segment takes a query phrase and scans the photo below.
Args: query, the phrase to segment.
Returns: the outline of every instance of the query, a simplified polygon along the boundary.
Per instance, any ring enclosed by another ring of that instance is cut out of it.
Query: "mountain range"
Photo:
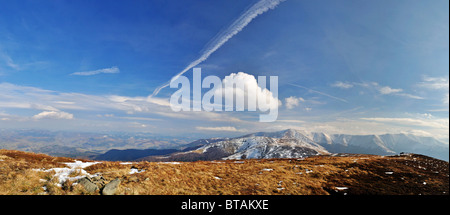
[[[309,156],[342,153],[385,155],[391,155],[403,152],[421,154],[448,161],[449,157],[449,145],[431,137],[425,137],[406,134],[360,135],[336,134],[330,134],[322,132],[309,132],[291,129],[274,132],[259,132],[232,138],[213,138],[193,140],[192,138],[184,138],[162,137],[155,134],[138,133],[134,134],[105,134],[45,131],[41,130],[2,130],[0,132],[0,148],[5,149],[27,151],[38,153],[43,153],[53,156],[59,156],[77,158],[85,158],[98,160],[121,161],[145,160],[150,161],[186,161],[232,159],[292,158],[304,158]]]
[[[182,138],[170,136],[171,137],[148,133],[136,133],[117,132],[97,133],[66,131],[54,131],[30,129],[0,129],[0,149],[18,150],[37,153],[43,153],[52,156],[56,156],[76,158],[88,158],[103,154],[112,149],[124,150],[129,149],[145,150],[150,149],[164,149],[177,148],[193,141],[196,139],[185,137]]]
[[[321,132],[308,132],[291,129],[275,132],[260,132],[234,138],[225,138],[201,139],[187,145],[186,149],[177,152],[165,155],[160,152],[158,155],[150,154],[137,160],[160,161],[186,161],[207,160],[230,159],[252,159],[275,158],[304,158],[309,156],[342,153],[384,155],[392,155],[404,152],[422,154],[444,160],[449,161],[449,146],[431,137],[422,137],[409,134],[358,135],[334,134],[328,134]],[[104,159],[108,157],[101,157]]]

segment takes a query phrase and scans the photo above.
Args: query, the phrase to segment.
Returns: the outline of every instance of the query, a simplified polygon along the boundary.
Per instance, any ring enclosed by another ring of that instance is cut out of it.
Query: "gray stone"
[[[85,177],[86,178],[82,178],[77,182],[82,185],[83,185],[83,186],[87,192],[88,192],[92,193],[97,191],[98,190],[99,190],[98,186],[92,182],[87,178]]]
[[[120,179],[115,179],[113,180],[107,184],[105,186],[102,191],[102,195],[114,195],[116,192],[118,188],[120,183]]]

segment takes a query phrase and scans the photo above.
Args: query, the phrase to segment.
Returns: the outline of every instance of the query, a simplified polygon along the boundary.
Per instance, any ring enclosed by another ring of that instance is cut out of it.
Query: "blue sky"
[[[318,1],[287,0],[259,15],[200,64],[204,76],[213,75],[223,78],[233,73],[243,72],[250,75],[279,76],[279,119],[272,123],[259,123],[255,113],[243,112],[174,112],[166,105],[174,89],[165,88],[150,101],[148,97],[152,92],[201,56],[221,33],[225,33],[232,23],[259,1],[255,0],[185,1],[14,1],[0,0],[0,128],[36,128],[66,130],[111,131],[140,131],[170,135],[233,136],[256,131],[293,128],[334,133],[366,134],[403,132],[436,137],[448,143],[449,35],[449,2],[444,0],[421,1],[415,0],[381,1],[322,0]],[[183,75],[192,78],[192,69]]]

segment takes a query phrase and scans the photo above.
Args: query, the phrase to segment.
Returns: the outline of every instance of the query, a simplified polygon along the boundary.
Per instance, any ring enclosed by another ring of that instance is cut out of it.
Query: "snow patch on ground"
[[[139,170],[135,168],[131,168],[130,172],[128,173],[130,174],[141,173],[146,171],[144,170]]]
[[[75,160],[75,162],[71,163],[64,163],[67,167],[62,168],[40,169],[34,169],[32,170],[46,172],[50,172],[54,171],[56,173],[52,176],[58,178],[58,183],[57,185],[59,186],[68,180],[71,181],[80,179],[87,176],[92,177],[99,175],[97,174],[92,175],[85,171],[84,168],[97,164],[102,162],[84,162]],[[72,177],[70,175],[77,175]]]
[[[175,164],[173,165],[182,164],[179,162],[159,162],[159,164]]]

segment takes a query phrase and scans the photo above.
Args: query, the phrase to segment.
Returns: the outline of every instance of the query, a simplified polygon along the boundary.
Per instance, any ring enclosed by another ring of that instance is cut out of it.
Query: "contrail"
[[[273,9],[279,4],[286,0],[261,0],[252,6],[246,11],[237,19],[224,31],[218,34],[212,41],[208,43],[209,45],[198,59],[190,63],[187,67],[172,78],[172,80],[177,78],[197,65],[209,58],[209,56],[213,53],[223,45],[230,39],[237,34],[244,28],[255,18],[271,9]],[[157,95],[160,91],[162,89],[170,85],[170,81],[155,89],[153,93],[148,97],[151,98]]]
[[[348,101],[344,99],[333,96],[330,95],[319,91],[313,90],[309,88],[299,85],[289,83],[289,85],[294,86],[308,90],[322,95],[332,98],[336,100],[342,101],[343,102],[348,103]]]

